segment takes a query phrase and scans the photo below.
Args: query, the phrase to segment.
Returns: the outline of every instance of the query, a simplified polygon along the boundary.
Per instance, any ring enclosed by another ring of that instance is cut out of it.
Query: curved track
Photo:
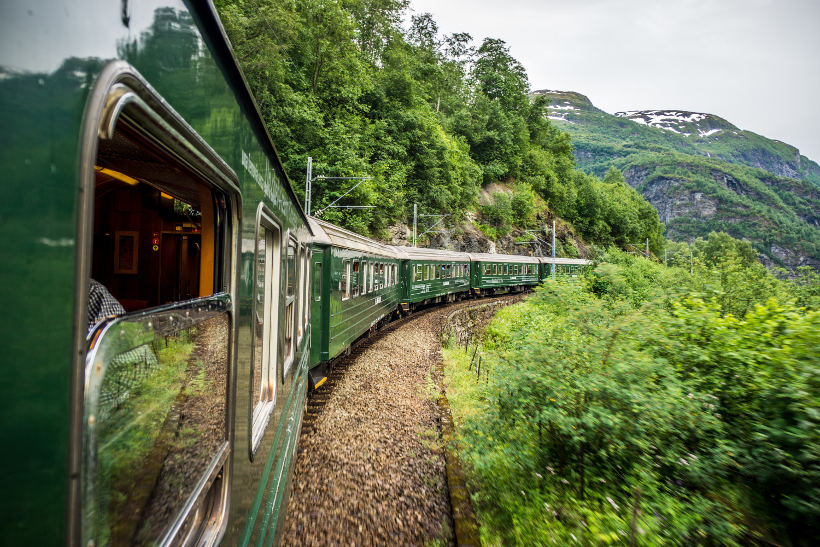
[[[476,305],[476,301],[466,301],[430,308],[393,322],[352,348],[351,354],[337,361],[327,383],[311,396],[302,430],[285,528],[283,543],[297,545],[357,544],[425,544],[436,541],[446,544],[455,544],[441,432],[441,411],[437,403],[440,381],[437,381],[442,323],[453,310]],[[508,295],[497,299],[515,301],[520,297]]]

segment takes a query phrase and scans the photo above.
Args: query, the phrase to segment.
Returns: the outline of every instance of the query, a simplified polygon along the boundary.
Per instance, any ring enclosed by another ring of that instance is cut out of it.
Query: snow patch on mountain
[[[705,138],[715,135],[725,130],[732,130],[737,128],[722,118],[709,114],[696,112],[672,110],[644,110],[642,111],[630,111],[616,112],[615,116],[628,119],[636,123],[676,133],[688,137],[695,135],[699,138]]]

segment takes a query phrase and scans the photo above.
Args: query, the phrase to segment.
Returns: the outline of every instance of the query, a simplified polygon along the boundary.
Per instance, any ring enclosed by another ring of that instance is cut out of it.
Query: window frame
[[[87,320],[93,241],[93,221],[95,205],[95,166],[101,139],[111,139],[120,120],[126,121],[165,153],[177,159],[212,190],[219,189],[224,195],[223,207],[225,218],[215,225],[214,250],[214,287],[211,296],[198,296],[192,303],[224,294],[230,300],[226,312],[233,327],[229,329],[227,365],[229,369],[225,398],[226,420],[226,442],[218,460],[214,459],[208,474],[201,477],[187,504],[177,515],[169,536],[157,540],[177,541],[190,532],[220,538],[227,524],[227,508],[232,479],[230,471],[234,454],[230,441],[232,428],[230,414],[235,405],[233,371],[236,366],[236,355],[233,349],[237,333],[235,317],[238,301],[240,261],[233,251],[240,248],[239,220],[242,204],[239,179],[234,171],[210,145],[153,89],[136,69],[125,61],[115,60],[103,67],[88,95],[80,132],[79,187],[77,201],[74,291],[75,299],[73,318],[75,325],[87,325]],[[83,484],[87,477],[84,471],[85,430],[88,424],[84,419],[86,386],[85,376],[90,347],[86,329],[78,328],[74,330],[71,377],[67,504],[68,510],[66,536],[68,543],[84,543],[83,513],[84,509]],[[211,505],[205,505],[206,499],[217,486],[216,497]],[[200,507],[202,515],[194,514]]]
[[[352,266],[351,275],[355,274],[355,281],[351,278],[350,283],[352,290],[351,297],[355,298],[360,295],[361,281],[360,275],[361,267],[361,261],[358,259],[352,259]]]
[[[283,324],[282,332],[282,341],[280,353],[282,354],[281,381],[284,383],[290,372],[295,359],[297,335],[297,323],[299,319],[297,315],[298,305],[299,262],[298,257],[299,242],[293,232],[289,231],[283,239],[283,255],[285,266],[285,271],[282,277],[284,281],[284,296],[282,309],[284,317],[280,324]],[[293,296],[288,296],[290,271],[288,263],[290,248],[294,248],[294,285]]]
[[[264,286],[262,322],[262,357],[260,361],[262,368],[261,382],[266,380],[266,374],[270,393],[266,402],[261,402],[264,392],[260,389],[258,402],[256,401],[253,381],[255,370],[257,337],[255,325],[252,326],[251,339],[249,431],[249,454],[251,461],[258,450],[276,403],[278,392],[278,379],[281,360],[279,335],[281,318],[280,305],[282,258],[282,236],[281,221],[261,202],[257,208],[254,250],[254,260],[252,314],[254,321],[258,314],[259,270],[259,236],[262,228],[272,235],[270,244],[266,236],[265,253],[265,269],[262,273]]]
[[[343,262],[340,283],[341,300],[345,301],[350,299],[350,259],[344,259]]]

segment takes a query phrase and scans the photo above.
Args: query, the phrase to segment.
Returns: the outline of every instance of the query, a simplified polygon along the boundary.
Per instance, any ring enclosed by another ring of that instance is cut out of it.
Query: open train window
[[[352,296],[355,297],[359,295],[360,289],[359,269],[360,263],[358,260],[354,260],[352,264],[352,276],[351,280],[352,290]]]
[[[339,289],[342,294],[342,300],[347,300],[350,296],[350,270],[351,268],[349,260],[343,260],[342,274],[339,285]]]
[[[226,196],[169,156],[128,123],[120,123],[111,139],[101,141],[95,165],[93,245],[90,277],[103,285],[114,299],[128,312],[210,295],[225,289],[223,248],[226,228]],[[89,322],[91,326],[105,317],[90,315]]]
[[[278,368],[279,356],[278,348],[280,276],[282,240],[280,226],[268,209],[261,202],[257,210],[254,271],[252,344],[251,405],[251,430],[249,451],[251,458],[258,448],[276,401],[277,389],[276,377]]]
[[[385,264],[381,263],[377,266],[379,266],[379,287],[380,289],[385,287],[385,272],[384,265]]]
[[[374,290],[374,264],[375,263],[371,262],[368,264],[369,270],[369,292],[373,292]]]
[[[83,131],[82,170],[77,317],[87,317],[88,326],[75,367],[77,429],[72,430],[71,493],[72,526],[79,531],[69,542],[88,545],[201,543],[217,537],[226,520],[229,487],[228,466],[230,453],[228,420],[234,323],[233,249],[238,241],[234,229],[239,208],[238,179],[228,165],[126,64],[114,61],[103,70],[90,97]]]

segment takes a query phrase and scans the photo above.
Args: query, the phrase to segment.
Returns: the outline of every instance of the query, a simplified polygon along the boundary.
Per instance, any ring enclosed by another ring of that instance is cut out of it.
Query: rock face
[[[659,178],[652,181],[643,192],[644,197],[649,201],[658,212],[661,222],[668,225],[672,221],[680,217],[708,219],[715,216],[718,204],[717,200],[706,195],[702,191],[686,190],[679,190],[680,180],[668,178]]]
[[[536,93],[550,98],[549,119],[572,137],[577,165],[586,171],[602,177],[612,165],[622,172],[627,183],[638,190],[657,210],[670,238],[689,241],[713,231],[725,231],[733,236],[750,240],[766,264],[791,269],[807,264],[816,265],[820,256],[820,165],[800,154],[795,147],[739,128],[723,118],[712,114],[679,110],[648,110],[620,112],[611,115],[593,106],[588,97],[572,92],[541,90]]]
[[[510,254],[534,256],[550,256],[551,252],[550,248],[541,242],[550,240],[551,235],[543,231],[538,235],[539,241],[535,241],[521,230],[515,229],[508,235],[493,241],[477,228],[474,223],[479,216],[471,211],[463,222],[451,227],[443,226],[434,233],[428,234],[419,242],[419,246],[437,249],[443,249],[471,253]],[[575,234],[570,225],[566,224],[559,220],[557,224],[557,236],[559,255],[561,249],[574,248],[582,259],[591,256],[591,249]],[[389,228],[387,243],[396,246],[412,246],[412,230],[404,225],[400,224]],[[534,242],[524,245],[515,242],[524,239]]]

